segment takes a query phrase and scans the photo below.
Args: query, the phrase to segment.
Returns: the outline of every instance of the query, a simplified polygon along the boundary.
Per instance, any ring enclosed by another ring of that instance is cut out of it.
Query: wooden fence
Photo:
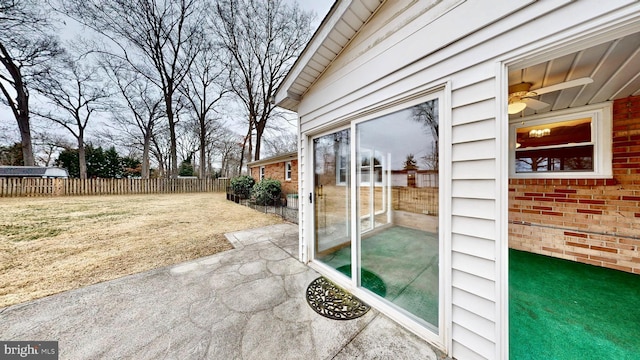
[[[83,179],[55,179],[33,178],[0,178],[0,197],[50,196],[102,195],[148,194],[173,193],[218,192],[225,192],[230,179]]]

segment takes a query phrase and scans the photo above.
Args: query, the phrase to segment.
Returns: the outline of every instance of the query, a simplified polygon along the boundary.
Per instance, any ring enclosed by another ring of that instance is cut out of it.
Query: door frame
[[[451,276],[449,270],[451,266],[451,220],[451,191],[450,187],[451,173],[451,81],[447,81],[424,86],[419,89],[353,113],[349,116],[335,121],[333,126],[326,126],[316,131],[311,131],[301,134],[306,148],[304,155],[306,159],[304,167],[306,174],[304,181],[307,185],[304,189],[306,198],[314,189],[314,157],[313,140],[328,134],[348,128],[351,132],[351,174],[350,178],[351,184],[350,196],[351,206],[352,278],[348,277],[319,261],[315,261],[315,206],[306,201],[309,210],[305,211],[303,231],[303,250],[306,256],[305,262],[312,268],[347,290],[421,338],[445,353],[451,348]],[[439,306],[438,334],[434,333],[406,314],[398,307],[362,288],[356,285],[360,283],[359,272],[353,271],[359,264],[360,244],[356,220],[359,219],[356,205],[357,201],[355,188],[357,179],[356,174],[356,124],[412,107],[435,98],[439,100],[439,209]]]

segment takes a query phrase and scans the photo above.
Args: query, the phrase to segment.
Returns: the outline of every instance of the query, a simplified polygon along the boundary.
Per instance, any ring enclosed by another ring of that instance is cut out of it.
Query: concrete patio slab
[[[306,286],[320,275],[297,260],[298,229],[296,224],[281,224],[227,234],[235,249],[200,259],[129,276],[62,293],[37,300],[0,309],[0,341],[51,340],[59,342],[60,359],[159,359],[369,359],[373,358],[440,359],[439,355],[425,342],[374,310],[355,320],[343,321],[330,320],[315,313],[306,303],[305,294]]]

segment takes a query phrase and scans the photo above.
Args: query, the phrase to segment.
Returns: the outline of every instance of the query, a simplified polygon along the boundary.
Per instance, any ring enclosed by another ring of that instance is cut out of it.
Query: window
[[[518,178],[603,178],[612,176],[611,131],[611,103],[555,112],[537,116],[513,120],[510,126],[510,176]]]
[[[382,155],[377,152],[375,157],[371,157],[372,151],[362,151],[360,169],[359,173],[360,177],[360,184],[366,185],[370,184],[372,173],[374,179],[374,185],[382,185],[382,160],[381,162]],[[373,173],[371,167],[372,161],[374,165]]]
[[[340,185],[346,185],[348,180],[349,170],[349,162],[350,160],[348,154],[344,155],[340,155],[337,160],[338,160],[338,164],[336,174],[337,180],[337,184]]]
[[[260,180],[264,179],[265,175],[265,168],[266,167],[262,166],[260,168]]]
[[[285,163],[285,180],[290,181],[292,176],[292,165],[291,161],[289,161]]]

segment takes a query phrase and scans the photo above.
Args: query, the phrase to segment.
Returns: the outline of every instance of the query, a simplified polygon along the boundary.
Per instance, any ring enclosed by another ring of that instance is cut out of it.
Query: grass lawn
[[[275,224],[283,222],[278,216],[261,213],[226,200],[223,193],[200,193],[196,194],[178,194],[37,198],[0,198],[0,307],[6,306],[147,270],[217,253],[232,248],[223,233]]]

